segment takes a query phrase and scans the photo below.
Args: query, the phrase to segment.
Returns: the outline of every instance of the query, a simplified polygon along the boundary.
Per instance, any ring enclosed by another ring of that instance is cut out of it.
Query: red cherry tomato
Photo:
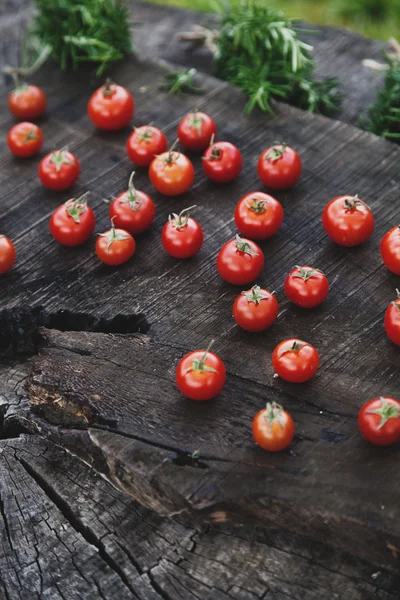
[[[236,207],[234,217],[236,226],[241,234],[251,239],[259,240],[266,239],[274,235],[280,229],[283,219],[283,209],[280,203],[276,199],[269,195],[262,192],[254,192],[246,195],[239,201]]]
[[[115,131],[123,128],[130,124],[134,113],[134,100],[131,94],[127,89],[108,80],[105,84],[94,92],[88,103],[88,113],[89,117],[95,126],[99,129],[111,131]]]
[[[183,154],[173,149],[173,146],[169,151],[156,156],[150,164],[149,175],[151,181],[156,190],[165,195],[170,196],[176,196],[188,191],[193,183],[195,174],[194,168],[190,160]]]
[[[294,383],[301,383],[307,381],[313,377],[317,371],[319,366],[319,355],[316,349],[310,344],[301,340],[293,338],[289,338],[276,346],[272,356],[272,364],[275,371],[282,379]]]
[[[388,397],[380,397],[367,402],[361,409],[358,416],[358,426],[363,437],[371,443],[381,446],[388,446],[400,441],[400,402],[394,398]]]
[[[396,290],[397,294],[397,299],[390,303],[390,304],[386,311],[384,319],[384,325],[388,338],[395,344],[400,346],[400,294],[399,290]]]
[[[272,189],[287,189],[294,186],[300,178],[302,170],[302,163],[299,155],[294,149],[284,144],[275,144],[263,151],[258,160],[258,175],[262,183],[266,186]]]
[[[317,306],[325,300],[329,292],[329,285],[328,280],[321,270],[306,266],[296,266],[290,272],[286,278],[284,286],[285,292],[290,301],[299,306],[305,308],[312,308]]]
[[[80,198],[70,200],[58,207],[53,213],[50,219],[49,226],[51,234],[58,243],[68,246],[77,246],[82,244],[88,240],[93,233],[95,226],[95,216],[92,209],[87,205],[86,194]]]
[[[168,223],[164,227],[162,233],[162,244],[165,251],[172,256],[176,258],[188,258],[194,256],[200,249],[203,243],[204,237],[202,229],[198,222],[189,216],[188,211],[196,207],[190,207],[180,212],[179,215],[174,213],[169,219]]]
[[[242,292],[236,299],[233,305],[233,316],[237,324],[246,331],[255,332],[259,332],[268,328],[274,323],[277,318],[279,310],[278,302],[272,293],[255,285],[250,290]]]
[[[400,226],[394,227],[385,234],[381,242],[380,249],[381,255],[384,262],[387,268],[393,273],[400,276]]]
[[[216,124],[212,118],[205,113],[196,111],[188,114],[180,121],[178,128],[178,138],[181,145],[185,148],[192,151],[202,151],[206,149],[217,132]]]
[[[8,100],[8,106],[12,115],[21,120],[32,120],[38,118],[45,112],[47,104],[47,99],[42,89],[34,85],[23,84],[10,93]]]
[[[372,234],[374,229],[374,218],[372,212],[365,202],[356,196],[344,195],[335,198],[328,203],[323,211],[322,220],[323,227],[330,238],[335,242],[340,245],[349,247],[361,244],[368,240]]]
[[[248,284],[255,280],[262,272],[264,264],[264,255],[260,247],[252,241],[244,238],[240,238],[237,234],[236,238],[224,244],[219,253],[217,259],[217,269],[222,278],[229,283],[236,285],[243,285]]]
[[[226,141],[216,142],[211,141],[211,145],[206,150],[202,160],[203,170],[206,176],[213,181],[219,183],[224,183],[229,182],[236,178],[240,174],[242,167],[242,157],[240,152],[237,147]]]
[[[218,395],[223,389],[226,379],[226,370],[223,362],[217,355],[210,351],[211,343],[207,349],[191,352],[182,358],[178,365],[176,372],[176,382],[179,389],[183,395],[190,399],[202,401],[211,399]]]
[[[72,186],[78,178],[80,173],[80,165],[78,160],[71,152],[64,150],[57,150],[43,157],[40,163],[38,172],[40,180],[44,187],[52,190],[61,191],[66,189]]]
[[[286,411],[278,404],[274,402],[270,403],[268,402],[265,409],[261,410],[254,418],[252,425],[252,431],[254,439],[257,445],[266,450],[272,452],[282,451],[290,445],[293,439],[295,429],[293,420],[290,414]]]
[[[13,244],[10,239],[3,235],[0,235],[0,275],[4,274],[11,270],[15,262],[16,258],[16,253],[15,248]]]
[[[136,245],[135,241],[131,234],[121,229],[116,229],[112,223],[111,229],[100,235],[96,242],[96,252],[99,259],[105,264],[113,266],[118,266],[128,261],[133,255],[135,253]]]
[[[116,228],[122,229],[134,235],[140,234],[150,227],[155,217],[156,209],[153,201],[150,196],[143,192],[135,189],[133,179],[135,174],[133,171],[129,179],[128,190],[122,193],[115,198],[110,205],[109,214]]]
[[[127,154],[131,161],[137,165],[142,167],[149,166],[156,155],[163,153],[168,149],[168,143],[165,134],[159,129],[151,125],[135,128],[127,140],[126,147]]]
[[[43,143],[43,136],[39,127],[32,123],[26,122],[22,122],[12,127],[8,133],[7,142],[9,149],[15,156],[24,158],[33,156],[39,152]]]

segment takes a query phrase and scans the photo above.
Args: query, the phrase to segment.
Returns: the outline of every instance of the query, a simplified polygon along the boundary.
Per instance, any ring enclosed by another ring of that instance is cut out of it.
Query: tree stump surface
[[[48,150],[68,144],[81,161],[82,176],[72,190],[57,195],[42,188],[37,178],[37,160],[17,161],[8,154],[4,139],[12,121],[4,108],[0,125],[1,229],[15,241],[19,263],[0,283],[0,351],[3,363],[0,379],[0,413],[5,440],[0,442],[2,538],[0,599],[44,598],[257,599],[269,600],[338,598],[394,600],[399,594],[398,568],[400,547],[397,470],[398,450],[369,447],[356,432],[357,409],[368,399],[381,394],[397,396],[399,387],[399,353],[385,338],[381,319],[398,283],[382,266],[378,249],[381,235],[397,221],[400,148],[346,124],[277,104],[274,119],[258,112],[247,118],[242,112],[245,101],[239,90],[200,72],[197,81],[207,92],[202,96],[172,97],[158,88],[167,66],[148,61],[146,25],[138,34],[137,45],[146,60],[132,59],[113,69],[113,78],[133,91],[136,102],[135,125],[153,121],[165,130],[172,143],[180,117],[196,104],[217,118],[220,139],[229,139],[242,150],[245,167],[237,182],[216,187],[201,175],[201,157],[192,155],[197,179],[190,193],[168,200],[152,190],[145,171],[137,169],[136,186],[153,195],[158,213],[152,229],[138,238],[136,257],[118,270],[99,265],[93,250],[93,240],[76,250],[58,246],[48,232],[48,218],[57,205],[90,189],[99,233],[108,227],[108,206],[103,200],[124,191],[132,167],[123,150],[128,131],[109,134],[94,131],[86,116],[86,101],[98,83],[89,70],[67,75],[48,65],[34,79],[48,92],[49,113],[41,122]],[[267,263],[258,283],[276,291],[281,311],[277,323],[265,334],[251,335],[237,329],[231,317],[232,302],[240,290],[221,281],[214,266],[219,247],[234,235],[233,210],[242,194],[261,188],[254,169],[259,152],[277,138],[299,149],[305,169],[301,180],[293,191],[276,194],[285,209],[285,223],[276,237],[262,244]],[[337,248],[326,238],[319,219],[325,202],[341,193],[358,193],[370,204],[376,217],[376,233],[366,245],[353,249]],[[173,381],[177,362],[187,351],[204,347],[215,336],[215,350],[225,361],[228,373],[227,387],[215,401],[195,404],[180,396]],[[317,377],[306,385],[295,386],[275,379],[269,357],[278,340],[294,335],[315,344],[323,358]],[[274,457],[253,445],[250,421],[267,400],[276,400],[293,413],[297,434],[290,451]],[[169,213],[197,203],[196,217],[206,232],[202,251],[190,261],[176,261],[162,252],[159,235]],[[296,310],[283,296],[283,280],[290,268],[299,262],[320,267],[333,284],[327,302],[315,311]],[[21,3],[17,12],[10,10],[0,23],[1,64],[17,60],[21,26],[31,12],[30,5]],[[140,5],[134,8],[135,17],[159,14],[165,36],[168,10]],[[188,29],[190,12],[170,11],[170,28]],[[171,60],[160,40],[160,54]],[[193,64],[186,53],[180,63]]]

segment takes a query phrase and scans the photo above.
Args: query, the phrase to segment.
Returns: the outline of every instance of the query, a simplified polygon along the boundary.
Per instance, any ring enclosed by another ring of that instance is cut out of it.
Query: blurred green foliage
[[[386,40],[390,37],[400,37],[400,0],[265,0],[265,6],[278,9],[284,11],[287,17],[291,19],[300,19],[315,23],[347,27],[373,38]],[[207,11],[215,11],[213,0],[149,0],[161,4],[178,6],[194,10]],[[238,4],[240,0],[232,0],[232,3]]]

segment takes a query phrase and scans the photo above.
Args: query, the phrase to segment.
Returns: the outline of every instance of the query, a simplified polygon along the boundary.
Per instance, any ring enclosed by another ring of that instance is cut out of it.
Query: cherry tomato
[[[3,235],[0,235],[0,275],[4,274],[11,270],[15,262],[16,258],[16,253],[15,248],[13,244],[10,239]]]
[[[96,242],[96,252],[99,259],[105,264],[113,266],[117,266],[126,262],[132,257],[135,252],[136,246],[135,240],[130,233],[121,229],[116,229],[112,221],[111,229],[104,233],[100,234]]]
[[[204,237],[202,229],[198,222],[189,216],[189,211],[194,207],[190,207],[177,214],[170,215],[168,223],[164,227],[162,233],[162,244],[165,251],[172,256],[176,258],[188,258],[194,256],[200,249],[203,243]]]
[[[340,245],[349,247],[361,244],[368,240],[372,234],[374,229],[374,218],[372,212],[365,202],[356,196],[344,195],[335,198],[328,203],[323,211],[322,220],[323,227],[330,238],[335,242]]]
[[[252,241],[236,235],[236,238],[224,244],[219,253],[217,259],[217,269],[222,278],[229,283],[236,285],[243,285],[248,284],[255,280],[262,272],[264,264],[264,255],[260,247]]]
[[[88,103],[88,113],[89,117],[95,126],[99,129],[111,131],[115,131],[123,128],[130,124],[134,113],[134,100],[130,92],[125,88],[112,82],[108,78],[106,83],[94,92]]]
[[[215,142],[212,140],[210,145],[205,152],[202,162],[204,174],[214,182],[223,183],[229,182],[236,178],[240,174],[242,167],[242,157],[238,148],[229,142],[222,141],[220,142]]]
[[[286,411],[278,404],[274,402],[270,403],[268,402],[265,409],[261,410],[253,419],[252,428],[253,437],[257,445],[266,450],[272,452],[282,451],[290,445],[293,439],[295,429],[293,420],[290,414]]]
[[[366,440],[376,445],[383,446],[388,446],[400,441],[400,402],[394,398],[388,397],[380,397],[367,402],[361,409],[358,416],[358,425],[361,433]]]
[[[80,198],[69,200],[57,208],[53,213],[50,219],[49,226],[51,234],[58,243],[68,246],[77,246],[82,244],[88,240],[93,233],[95,226],[95,216],[92,209],[87,205],[86,194]]]
[[[381,255],[384,262],[387,268],[393,273],[400,276],[400,226],[394,227],[385,234],[381,242],[380,249]]]
[[[234,217],[236,226],[241,234],[252,239],[260,240],[269,238],[275,234],[281,226],[283,219],[283,209],[280,203],[276,199],[269,195],[262,192],[254,192],[246,195],[239,201],[236,207]]]
[[[66,189],[72,186],[78,178],[80,173],[80,164],[77,158],[71,152],[64,150],[57,150],[43,157],[40,163],[38,172],[40,180],[44,187],[52,190],[61,191]]]
[[[268,328],[274,323],[277,318],[279,310],[278,302],[272,293],[255,285],[250,290],[242,292],[236,299],[233,305],[233,316],[237,324],[246,331],[255,332],[259,332]]]
[[[128,190],[122,193],[115,198],[110,205],[109,214],[114,223],[114,227],[127,231],[133,235],[140,234],[150,227],[155,217],[156,209],[153,201],[150,196],[143,192],[135,189],[133,179],[135,174],[133,171],[129,179]]]
[[[389,306],[386,311],[384,319],[384,325],[388,338],[395,344],[400,346],[400,294],[399,290],[396,290],[397,294],[397,299],[391,302]]]
[[[135,128],[127,140],[126,147],[127,154],[131,161],[137,165],[142,167],[149,166],[156,155],[163,153],[168,149],[168,143],[165,134],[159,129],[151,125]]]
[[[10,111],[17,119],[26,120],[30,120],[38,118],[45,112],[47,104],[47,99],[42,89],[34,85],[23,84],[19,86],[13,91],[10,94],[8,98],[8,106]]]
[[[322,303],[327,297],[329,290],[329,285],[328,280],[321,270],[306,266],[296,266],[290,272],[286,278],[284,286],[285,292],[290,301],[299,306],[305,308],[312,308]]]
[[[277,143],[263,151],[258,160],[258,174],[259,178],[263,184],[272,189],[287,189],[294,186],[300,178],[302,170],[302,163],[300,157],[297,152],[286,144]]]
[[[179,389],[183,395],[192,400],[210,400],[219,394],[223,388],[226,380],[226,370],[223,362],[217,355],[210,351],[211,343],[206,350],[200,350],[191,352],[182,358],[178,365],[176,372],[176,382]]]
[[[156,190],[165,195],[170,196],[176,196],[188,191],[193,183],[195,174],[194,168],[190,160],[183,154],[175,150],[173,145],[170,150],[155,157],[150,165],[149,172],[149,176],[152,183]]]
[[[319,355],[317,351],[311,344],[295,338],[289,338],[276,346],[272,356],[272,364],[276,374],[285,380],[294,383],[301,383],[307,381],[313,377],[317,371],[319,366]]]
[[[202,151],[206,149],[217,132],[216,124],[212,118],[205,113],[196,111],[187,114],[180,122],[178,128],[178,138],[181,145],[185,148],[192,151]]]
[[[26,122],[21,122],[11,128],[7,137],[7,143],[10,151],[17,157],[31,157],[39,152],[43,143],[43,136],[39,127],[32,123]]]

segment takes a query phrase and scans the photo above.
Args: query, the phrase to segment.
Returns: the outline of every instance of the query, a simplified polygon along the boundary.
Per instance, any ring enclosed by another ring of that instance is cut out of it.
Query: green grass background
[[[267,5],[285,12],[291,19],[302,19],[314,23],[347,27],[370,37],[383,40],[393,37],[400,38],[400,0],[268,0]],[[209,11],[217,10],[215,4],[209,0],[149,0],[164,5],[177,6],[194,10]],[[230,0],[235,3],[240,0]]]

